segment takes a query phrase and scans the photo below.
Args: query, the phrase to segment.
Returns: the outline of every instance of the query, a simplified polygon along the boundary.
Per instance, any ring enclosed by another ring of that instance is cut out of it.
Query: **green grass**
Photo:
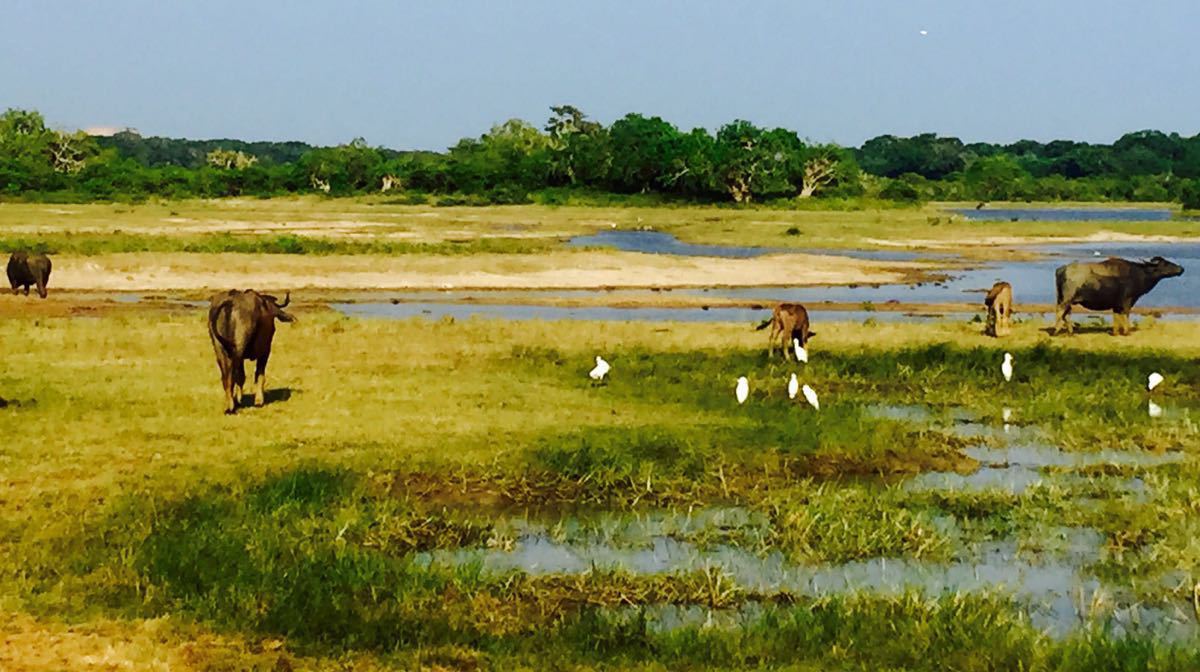
[[[103,318],[15,318],[0,322],[6,353],[0,395],[27,403],[0,410],[0,473],[0,609],[46,625],[62,618],[78,627],[104,627],[113,642],[148,623],[179,623],[141,651],[233,637],[227,666],[237,669],[286,655],[298,667],[333,669],[349,660],[379,669],[408,669],[419,664],[487,668],[730,669],[1192,669],[1198,643],[1115,637],[1098,622],[1064,640],[1047,639],[1005,594],[853,596],[819,599],[740,587],[717,570],[638,577],[613,571],[543,576],[423,563],[420,552],[516,544],[508,517],[532,515],[564,539],[599,537],[624,548],[648,543],[590,515],[744,506],[751,522],[726,528],[677,529],[673,538],[705,548],[729,545],[802,563],[832,563],[885,557],[937,562],[958,558],[975,543],[1014,539],[1030,554],[1053,553],[1056,529],[1090,527],[1104,538],[1101,560],[1087,570],[1152,602],[1188,603],[1191,583],[1166,577],[1200,577],[1195,420],[1152,421],[1145,415],[1144,373],[1157,369],[1168,378],[1155,399],[1174,409],[1200,404],[1197,326],[1163,322],[1122,340],[1098,333],[1051,340],[1028,324],[1000,343],[964,323],[875,326],[823,323],[805,368],[766,359],[761,331],[730,325],[371,321],[313,312],[278,330],[268,378],[273,403],[226,418],[201,313],[166,315],[132,310]],[[916,471],[969,467],[957,453],[965,441],[939,427],[878,418],[868,409],[878,402],[966,408],[995,424],[1002,405],[1068,450],[1179,450],[1194,458],[1178,465],[1060,470],[1024,493],[943,493],[907,490],[902,479]],[[663,604],[751,610],[739,628],[654,630],[637,610]],[[819,414],[786,398],[784,383],[794,369],[822,395]],[[607,384],[595,387],[585,375],[598,351],[614,365]],[[1004,349],[1016,355],[1018,376],[1004,385],[997,368]],[[732,395],[737,375],[751,378],[751,400],[739,407]],[[1136,475],[1148,484],[1145,498],[1125,493],[1125,481]]]
[[[543,199],[546,204],[477,207],[413,205],[385,197],[337,198],[293,197],[289,198],[158,201],[136,204],[65,204],[6,203],[0,210],[0,228],[6,244],[35,242],[42,237],[64,252],[84,253],[87,248],[133,251],[240,251],[255,244],[240,239],[265,238],[256,251],[280,251],[272,240],[298,238],[301,242],[287,244],[314,253],[356,254],[368,249],[395,255],[418,251],[445,253],[500,251],[537,251],[557,246],[560,239],[616,227],[623,229],[649,228],[669,232],[688,242],[728,245],[751,245],[781,248],[883,248],[906,241],[955,247],[963,241],[991,237],[1045,238],[1066,236],[1085,237],[1099,232],[1190,237],[1200,236],[1195,221],[973,222],[945,211],[964,204],[931,204],[919,207],[897,207],[891,203],[827,200],[748,207],[681,205],[631,197],[612,202],[587,198]],[[321,247],[333,245],[333,252],[321,252]],[[232,234],[232,240],[214,234]]]
[[[394,255],[417,254],[457,255],[509,253],[514,254],[533,254],[563,247],[558,241],[549,239],[493,238],[477,238],[455,242],[398,242],[383,240],[359,241],[295,235],[261,235],[255,236],[224,234],[192,235],[184,236],[170,235],[46,233],[31,237],[0,237],[0,249],[83,256],[124,253],[159,253],[176,252],[200,254],[234,253],[245,254],[277,254],[327,256],[334,255]]]

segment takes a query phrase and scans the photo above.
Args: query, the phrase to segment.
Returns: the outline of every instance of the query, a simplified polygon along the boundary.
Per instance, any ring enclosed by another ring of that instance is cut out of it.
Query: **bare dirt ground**
[[[785,286],[909,282],[923,275],[928,266],[909,262],[879,262],[824,255],[783,254],[747,259],[674,257],[615,252],[558,252],[536,255],[480,254],[461,258],[431,255],[379,256],[322,256],[226,254],[117,254],[86,257],[55,257],[51,289],[134,292],[215,289],[246,287],[278,289],[418,290],[423,289],[577,289],[619,287],[680,287]]]

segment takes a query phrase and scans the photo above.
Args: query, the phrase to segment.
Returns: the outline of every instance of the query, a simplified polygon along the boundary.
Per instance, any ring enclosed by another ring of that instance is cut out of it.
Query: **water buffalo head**
[[[1160,279],[1174,277],[1184,274],[1184,268],[1160,256],[1156,256],[1147,262],[1143,262],[1143,265],[1155,279]]]
[[[262,299],[273,317],[283,322],[295,322],[296,318],[282,309],[290,304],[290,291],[285,293],[285,298],[281,304],[275,296],[266,294],[261,294]]]

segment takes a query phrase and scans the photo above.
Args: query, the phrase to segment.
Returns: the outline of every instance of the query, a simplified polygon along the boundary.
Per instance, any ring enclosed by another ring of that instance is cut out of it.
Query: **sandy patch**
[[[782,254],[748,259],[664,256],[605,252],[567,252],[538,255],[479,254],[458,259],[435,255],[373,256],[358,255],[346,256],[252,255],[128,254],[56,258],[52,289],[113,291],[197,290],[237,287],[351,289],[528,288],[679,287],[772,286],[907,282],[929,267],[922,264],[893,262],[886,263],[823,255]]]
[[[91,672],[126,670],[167,672],[189,670],[240,669],[253,664],[258,669],[293,669],[293,660],[282,641],[266,639],[256,643],[202,633],[183,633],[166,619],[124,622],[104,621],[78,626],[39,621],[22,614],[0,614],[0,670],[7,672],[57,672],[65,670]]]

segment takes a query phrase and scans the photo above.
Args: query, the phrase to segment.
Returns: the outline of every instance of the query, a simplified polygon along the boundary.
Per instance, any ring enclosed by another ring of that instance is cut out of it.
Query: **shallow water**
[[[772,254],[790,253],[827,254],[885,261],[902,261],[945,256],[896,250],[842,250],[838,249],[743,246],[729,246],[687,243],[681,241],[672,234],[654,231],[609,230],[590,235],[572,238],[567,245],[581,247],[603,247],[635,252],[684,256],[701,256],[735,258],[748,258]]]
[[[1118,638],[1136,635],[1155,637],[1170,641],[1182,641],[1196,635],[1197,625],[1193,612],[1180,605],[1148,606],[1137,604],[1122,605],[1089,613],[1087,604],[1059,605],[1059,609],[1040,606],[1031,607],[1029,615],[1032,624],[1053,637],[1065,637],[1086,622],[1106,625],[1110,635]],[[652,604],[605,609],[614,617],[627,621],[642,619],[648,631],[660,633],[692,629],[730,630],[751,628],[774,612],[786,612],[788,607],[748,601],[733,608],[713,608],[697,605]]]
[[[526,320],[635,321],[658,322],[738,323],[757,324],[770,316],[769,310],[746,308],[690,308],[572,307],[512,304],[462,304],[438,302],[366,302],[362,303],[335,303],[330,306],[346,316],[392,319],[422,318],[436,320],[444,318],[467,319],[473,317],[522,321]],[[969,319],[969,315],[913,314],[889,311],[824,311],[816,309],[808,311],[812,320],[828,321],[850,321],[861,322],[869,319],[879,322],[897,322],[928,321],[942,319]]]
[[[762,555],[725,545],[704,549],[670,537],[654,537],[641,546],[625,547],[601,543],[572,543],[557,541],[542,533],[523,535],[508,548],[462,549],[420,554],[418,562],[442,565],[478,565],[486,572],[502,573],[520,571],[535,575],[581,574],[597,570],[618,570],[640,575],[667,575],[696,571],[719,571],[738,587],[765,595],[785,592],[799,596],[818,597],[864,593],[892,596],[914,591],[933,597],[958,592],[1003,591],[1025,602],[1037,625],[1051,634],[1061,634],[1079,626],[1089,603],[1097,594],[1109,594],[1097,579],[1081,568],[1102,558],[1104,539],[1098,532],[1080,528],[1064,528],[1045,539],[1041,552],[1022,551],[1014,540],[978,544],[960,558],[949,562],[931,562],[906,558],[874,558],[834,564],[803,565],[789,561],[778,551]],[[700,607],[680,607],[674,610],[651,606],[648,613],[667,629],[699,624],[707,626],[736,625],[755,613],[757,606],[749,605],[715,615]],[[1166,617],[1148,610],[1146,620]],[[1190,621],[1180,625],[1194,627]]]
[[[994,283],[1003,279],[1012,285],[1017,311],[1025,303],[1055,304],[1055,270],[1061,265],[1076,261],[1090,262],[1113,256],[1135,259],[1163,256],[1183,266],[1186,272],[1181,276],[1162,280],[1156,288],[1139,300],[1138,307],[1200,307],[1200,243],[1096,243],[1067,245],[1033,246],[1026,248],[1052,255],[1046,258],[1030,261],[989,262],[973,268],[952,272],[952,278],[944,282],[915,285],[777,288],[733,288],[712,290],[713,295],[740,299],[769,297],[774,300],[800,302],[810,306],[826,301],[881,304],[891,300],[920,303],[968,303],[981,305],[983,298]]]
[[[867,414],[873,417],[891,419],[936,427],[960,437],[969,439],[984,438],[1000,442],[1001,446],[979,445],[965,448],[963,452],[980,463],[980,468],[968,474],[953,472],[924,472],[905,481],[905,487],[918,490],[948,490],[971,491],[996,490],[1019,494],[1052,478],[1059,481],[1071,479],[1044,473],[1045,468],[1080,468],[1104,465],[1152,467],[1182,461],[1186,456],[1182,453],[1154,453],[1105,449],[1088,452],[1068,452],[1044,442],[1037,426],[1020,425],[1002,420],[999,424],[980,421],[962,408],[934,409],[920,404],[873,404],[867,407]],[[1135,478],[1125,482],[1126,489],[1139,496],[1147,495],[1145,483]],[[1014,420],[1011,409],[1002,409],[999,417]]]
[[[1080,221],[1168,221],[1172,219],[1190,219],[1185,217],[1179,217],[1177,211],[1164,208],[994,208],[986,207],[979,209],[972,208],[952,209],[950,211],[969,220],[978,221],[1057,221],[1065,222]]]

